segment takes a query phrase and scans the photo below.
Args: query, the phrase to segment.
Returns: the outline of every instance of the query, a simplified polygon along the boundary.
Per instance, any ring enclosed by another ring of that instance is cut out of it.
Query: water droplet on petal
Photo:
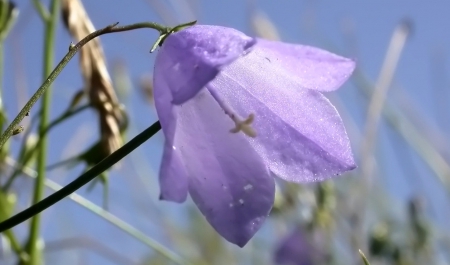
[[[247,191],[249,191],[253,189],[253,185],[251,184],[246,184],[248,185],[244,186],[244,190]]]

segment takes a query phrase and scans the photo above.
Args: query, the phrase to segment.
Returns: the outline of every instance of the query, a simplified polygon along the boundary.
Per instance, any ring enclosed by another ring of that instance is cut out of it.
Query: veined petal
[[[267,216],[273,204],[275,191],[274,180],[264,162],[242,134],[235,134],[228,132],[235,126],[207,90],[203,90],[198,95],[182,105],[176,107],[177,125],[174,140],[175,147],[180,150],[189,178],[189,191],[192,198],[202,213],[219,234],[229,241],[242,247],[258,230]]]
[[[165,78],[169,88],[172,93],[172,100],[174,104],[181,104],[193,97],[210,81],[217,75],[220,69],[237,59],[255,44],[255,40],[234,29],[216,26],[196,25],[172,34],[167,37],[159,51],[156,59],[155,68],[158,68],[163,75],[155,78]]]
[[[187,197],[188,191],[188,179],[186,174],[185,169],[179,154],[174,146],[169,146],[166,141],[163,156],[161,164],[159,176],[160,188],[160,200],[172,201],[180,203],[185,201]]]
[[[355,164],[348,137],[341,119],[335,108],[321,93],[314,90],[302,89],[302,85],[291,78],[286,78],[278,64],[272,64],[277,58],[256,45],[251,53],[228,66],[209,85],[217,88],[217,95],[241,117],[247,117],[250,113],[254,114],[253,128],[257,131],[257,138],[246,138],[263,158],[273,173],[286,180],[296,182],[306,182],[322,180],[355,168]]]
[[[313,244],[313,238],[306,233],[300,227],[297,228],[282,240],[277,248],[274,256],[274,260],[276,264],[283,265],[304,265],[323,264],[325,255],[323,250],[316,248]]]
[[[166,77],[163,71],[164,67],[155,67],[154,74],[154,95],[155,105],[164,136],[165,136],[164,151],[159,173],[160,193],[160,199],[177,202],[182,202],[186,199],[188,191],[188,183],[187,174],[179,154],[175,148],[174,150],[174,137],[176,126],[176,116],[174,115],[172,103],[172,95],[168,86]],[[159,63],[163,66],[165,66],[166,60]]]
[[[299,84],[299,88],[303,88],[316,90],[324,92],[332,91],[338,89],[351,75],[355,67],[355,62],[352,60],[315,47],[258,39],[258,47],[271,62],[274,71],[286,78],[291,79]]]

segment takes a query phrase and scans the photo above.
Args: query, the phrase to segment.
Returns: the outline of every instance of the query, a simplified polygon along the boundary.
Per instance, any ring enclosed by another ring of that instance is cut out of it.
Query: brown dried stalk
[[[127,117],[123,106],[119,102],[112,84],[112,82],[106,66],[106,63],[101,44],[99,39],[94,39],[83,47],[80,51],[80,66],[84,81],[84,89],[92,107],[96,109],[99,114],[101,139],[100,137],[101,156],[106,157],[118,149],[123,143],[121,135],[127,124]],[[86,12],[80,0],[62,0],[62,6],[63,20],[68,30],[74,39],[78,42],[87,35],[95,30],[95,29]]]

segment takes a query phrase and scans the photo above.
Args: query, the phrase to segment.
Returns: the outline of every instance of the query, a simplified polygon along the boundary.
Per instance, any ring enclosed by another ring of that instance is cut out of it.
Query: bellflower
[[[154,90],[155,104],[165,138],[164,150],[160,171],[160,199],[178,202],[183,202],[189,194],[209,223],[227,240],[242,247],[257,232],[273,205],[275,189],[274,176],[293,182],[309,182],[323,180],[355,168],[355,164],[347,135],[341,119],[335,108],[322,93],[338,89],[350,76],[355,66],[353,61],[317,48],[252,38],[234,29],[216,26],[196,25],[170,35],[165,40],[156,58],[154,73]]]
[[[325,252],[323,247],[321,248],[316,247],[314,237],[308,233],[302,228],[298,227],[288,235],[281,241],[277,247],[275,252],[274,259],[275,263],[281,265],[302,265],[325,264],[326,257]]]

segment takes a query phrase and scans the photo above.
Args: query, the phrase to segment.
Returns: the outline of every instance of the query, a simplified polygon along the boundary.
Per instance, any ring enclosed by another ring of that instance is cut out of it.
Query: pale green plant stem
[[[33,0],[33,4],[34,4],[36,10],[41,18],[44,22],[49,20],[50,19],[50,15],[48,10],[45,7],[40,1],[41,0]]]
[[[3,74],[4,68],[4,43],[1,39],[0,42],[0,110],[3,111],[3,80],[4,72]]]
[[[360,250],[359,249],[359,253],[361,257],[364,264],[365,265],[370,265],[370,264],[364,253]]]
[[[68,198],[102,218],[121,230],[168,259],[178,264],[184,264],[189,265],[190,263],[152,238],[147,236],[136,228],[99,206],[80,195],[73,193],[68,196]],[[50,179],[45,179],[45,186],[54,191],[58,191],[63,187]],[[27,166],[20,169],[27,176],[31,178],[36,178],[37,172]],[[21,168],[13,159],[8,157],[6,162],[14,168]]]
[[[398,132],[430,168],[441,182],[446,188],[449,193],[450,191],[450,166],[442,155],[424,133],[415,126],[412,122],[399,112],[388,102],[386,102],[382,112],[386,120],[391,127]],[[373,87],[366,77],[361,72],[356,71],[353,79],[356,83],[356,87],[362,91],[367,98],[373,93]]]
[[[58,64],[45,81],[26,104],[8,127],[2,134],[0,137],[0,148],[2,148],[6,141],[12,136],[13,132],[38,100],[61,72],[68,63],[81,48],[91,40],[101,35],[120,32],[133,30],[143,28],[149,28],[157,30],[162,34],[170,32],[171,28],[167,28],[152,22],[144,22],[123,26],[117,26],[118,22],[91,33],[75,45],[71,45],[68,52]],[[195,21],[190,23],[192,24],[196,22]]]
[[[3,233],[8,240],[12,250],[16,254],[20,261],[24,262],[28,260],[28,256],[23,250],[18,240],[12,230],[8,230]],[[4,209],[7,209],[9,205],[7,201],[6,200],[6,196],[0,196],[0,220],[4,220],[8,218],[9,218],[9,213]]]
[[[50,130],[62,122],[90,107],[90,105],[85,105],[73,110],[70,109],[66,111],[57,118],[48,124],[44,132],[44,136],[48,134]],[[35,153],[37,149],[39,142],[41,138],[39,138],[36,144],[32,149],[25,153],[27,147],[25,143],[22,146],[19,157],[19,161],[23,166],[28,164],[28,163]],[[15,179],[20,173],[20,168],[16,168],[11,174],[3,187],[3,190],[6,191],[10,189]]]
[[[368,106],[367,115],[361,151],[361,169],[363,176],[370,187],[372,175],[374,168],[373,160],[378,129],[379,122],[381,118],[383,109],[389,88],[390,88],[398,63],[409,34],[410,32],[410,27],[408,23],[404,22],[398,25],[394,31],[377,81],[375,85],[375,89]]]
[[[13,10],[11,15],[12,16],[8,17],[8,2],[2,4],[2,9],[0,25],[2,26],[2,32],[0,32],[0,111],[0,115],[4,115],[3,110],[3,87],[4,65],[4,45],[5,39],[12,27],[15,23],[17,16],[17,11]],[[5,235],[11,245],[11,247],[14,252],[20,260],[26,260],[27,255],[23,251],[21,246],[13,231],[11,230],[5,231]],[[5,219],[9,217],[3,214],[7,214],[0,209],[0,219]],[[0,206],[5,204],[8,202],[1,201]],[[6,121],[6,116],[0,117],[0,119],[5,119]]]
[[[164,27],[156,23],[148,22],[144,22],[123,26],[117,27],[118,22],[96,31],[88,35],[75,45],[70,44],[68,53],[61,60],[56,67],[48,76],[44,82],[25,105],[9,126],[7,128],[0,136],[0,148],[3,148],[7,140],[13,135],[13,131],[19,126],[19,124],[29,112],[33,106],[37,101],[46,91],[68,63],[81,48],[91,40],[101,35],[132,30],[142,28],[149,28],[158,30],[161,35],[166,35],[166,36],[175,30],[176,32],[177,27],[172,28]],[[86,178],[90,179],[105,170],[105,167],[109,167],[110,161],[117,160],[119,156],[128,154],[132,150],[128,150],[121,154],[114,155],[109,159],[105,159],[105,163],[101,163],[96,167],[91,170],[92,174],[86,174]],[[195,24],[196,20],[179,26],[178,27],[183,27]],[[153,133],[152,130],[156,129],[159,125],[157,123],[157,126],[153,128],[149,128],[151,133],[150,138]],[[151,51],[155,50],[159,42],[156,42]],[[136,138],[134,142],[138,142],[141,141]],[[9,229],[3,229],[2,232],[5,232]],[[79,180],[77,185],[83,181]],[[146,136],[141,136],[144,140]],[[12,221],[16,218],[10,218]],[[40,204],[41,206],[48,203]],[[144,132],[148,133],[148,129]],[[38,237],[35,236],[37,242]],[[62,192],[60,195],[64,196]],[[70,189],[66,187],[68,191]],[[56,198],[58,196],[52,196]],[[34,211],[28,211],[32,213]],[[32,236],[30,232],[30,238]]]
[[[47,140],[47,136],[45,132],[48,125],[50,112],[51,100],[51,92],[50,85],[43,95],[41,110],[40,115],[39,134],[37,171],[38,173],[34,187],[34,193],[32,203],[35,204],[41,200],[44,194],[47,153],[48,145]],[[44,21],[45,29],[44,50],[43,73],[43,79],[45,80],[49,76],[52,71],[53,67],[55,44],[55,35],[59,16],[60,0],[52,0],[50,3],[50,15],[48,19]],[[42,251],[39,246],[40,222],[41,215],[37,214],[31,219],[29,235],[27,246],[27,251],[30,256],[29,265],[38,265],[42,263]]]

